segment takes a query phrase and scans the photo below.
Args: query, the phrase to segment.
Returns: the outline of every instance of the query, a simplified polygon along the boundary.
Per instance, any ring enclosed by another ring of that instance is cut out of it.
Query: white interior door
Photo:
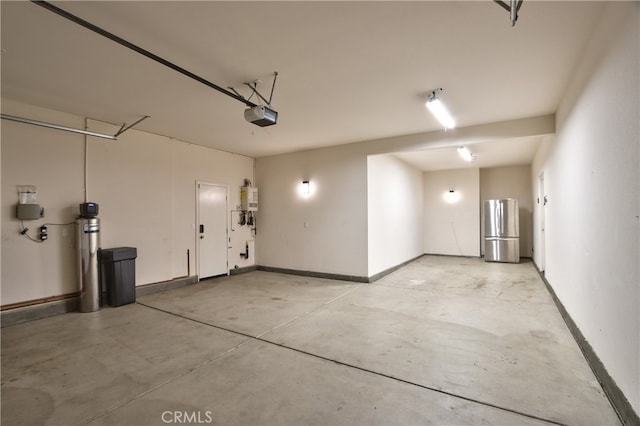
[[[542,172],[538,177],[538,196],[537,200],[538,214],[538,247],[536,247],[536,262],[540,271],[545,271],[545,206],[547,201],[544,188],[544,176]]]
[[[198,201],[198,223],[196,228],[198,255],[198,275],[200,279],[219,275],[228,274],[227,245],[227,187],[209,184],[197,183]]]

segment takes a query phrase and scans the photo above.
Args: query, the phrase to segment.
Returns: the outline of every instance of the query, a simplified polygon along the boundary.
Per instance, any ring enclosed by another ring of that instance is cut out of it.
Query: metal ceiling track
[[[41,121],[21,117],[5,114],[0,114],[1,119],[39,126],[58,130],[76,133],[91,136],[112,140],[117,140],[117,137],[142,121],[150,116],[145,116],[128,126],[124,123],[118,132],[114,135],[103,134],[86,130],[78,129]]]
[[[147,50],[128,41],[60,8],[52,4],[45,1],[35,0],[30,0],[35,4],[90,30],[136,52],[192,79],[224,94],[244,104],[249,107],[256,107],[256,104],[241,96],[215,84],[171,62],[152,53]]]
[[[508,4],[504,1],[500,0],[495,0],[493,1],[502,7],[510,13],[510,17],[511,25],[515,27],[518,17],[518,13],[521,7],[524,0],[510,0],[510,4]]]

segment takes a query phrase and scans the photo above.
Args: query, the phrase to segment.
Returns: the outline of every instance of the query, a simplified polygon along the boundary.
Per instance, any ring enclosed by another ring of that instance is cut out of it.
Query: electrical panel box
[[[241,188],[241,210],[246,211],[258,211],[258,188],[256,187],[245,186]]]
[[[44,209],[38,204],[18,204],[17,206],[16,213],[17,219],[24,220],[37,220],[44,217]]]

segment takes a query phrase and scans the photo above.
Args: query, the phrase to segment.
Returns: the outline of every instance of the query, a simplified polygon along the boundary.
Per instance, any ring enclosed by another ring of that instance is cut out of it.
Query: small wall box
[[[244,211],[258,211],[258,187],[253,187],[245,186],[241,188],[241,209]]]
[[[18,204],[16,211],[17,218],[21,220],[36,220],[44,217],[44,209],[38,204]]]

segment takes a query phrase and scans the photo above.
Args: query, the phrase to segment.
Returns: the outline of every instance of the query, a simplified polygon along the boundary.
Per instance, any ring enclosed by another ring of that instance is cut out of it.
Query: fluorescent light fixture
[[[471,162],[475,160],[476,158],[475,154],[474,154],[465,146],[458,146],[457,151],[460,156],[463,160],[467,162]]]
[[[442,89],[436,89],[431,92],[425,104],[430,111],[436,118],[444,127],[446,129],[450,129],[455,128],[455,122],[453,118],[442,102],[438,97],[436,93],[438,91],[442,91]]]

